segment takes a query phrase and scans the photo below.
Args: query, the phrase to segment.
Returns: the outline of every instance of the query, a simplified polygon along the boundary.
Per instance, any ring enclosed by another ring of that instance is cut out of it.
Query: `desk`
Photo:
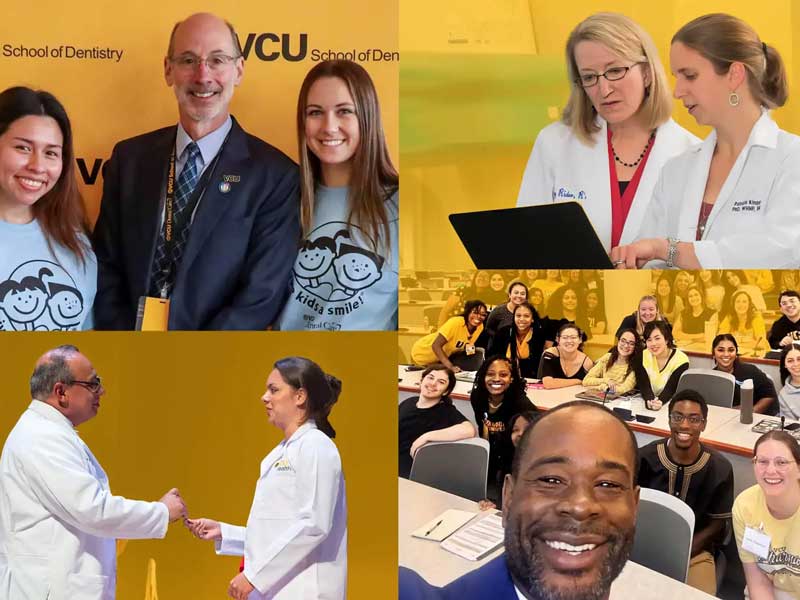
[[[750,431],[752,425],[739,423],[740,410],[714,406],[709,406],[708,420],[701,438],[706,445],[723,453],[733,466],[734,474],[734,494],[756,484],[751,461],[753,445],[760,435]],[[648,424],[636,422],[628,423],[636,436],[640,447],[660,437],[669,437],[668,413],[665,407],[658,411],[651,411],[645,408],[642,398],[633,398],[630,403],[634,413],[655,417],[655,422]],[[527,397],[541,410],[546,410],[575,399],[575,395],[584,389],[580,385],[552,390],[532,389],[527,390]],[[475,419],[469,400],[472,383],[458,381],[451,396],[455,407],[475,425]],[[398,366],[399,390],[399,401],[418,393],[421,371],[407,372],[404,366]],[[767,416],[762,415],[754,415],[754,424]],[[609,402],[612,407],[618,405],[619,401]]]
[[[462,575],[479,567],[502,553],[502,548],[480,561],[469,561],[442,549],[438,543],[412,537],[410,533],[448,509],[456,509],[479,513],[475,502],[401,478],[399,482],[398,521],[399,559],[400,565],[414,570],[430,583],[437,586],[446,585]],[[712,597],[645,567],[629,561],[612,586],[610,600],[617,600],[662,600],[666,598],[680,598],[684,600],[704,600]]]

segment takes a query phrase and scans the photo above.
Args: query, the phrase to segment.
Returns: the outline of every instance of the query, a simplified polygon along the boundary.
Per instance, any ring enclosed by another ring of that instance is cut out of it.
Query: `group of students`
[[[699,441],[708,417],[708,405],[701,393],[688,389],[677,392],[668,402],[670,436],[654,441],[639,449],[638,484],[678,497],[695,512],[695,525],[687,583],[711,594],[716,594],[716,557],[725,542],[725,525],[731,517],[750,597],[784,599],[800,594],[800,577],[794,568],[800,554],[800,539],[795,531],[800,524],[800,446],[792,436],[782,430],[764,434],[755,444],[753,462],[757,484],[745,490],[734,500],[734,477],[732,467],[727,458]],[[534,405],[525,397],[524,384],[511,361],[503,357],[492,357],[484,363],[478,373],[470,398],[478,429],[455,407],[449,396],[456,383],[454,372],[441,364],[429,365],[422,374],[420,394],[406,399],[399,405],[399,475],[409,477],[415,453],[426,443],[464,439],[480,435],[490,443],[488,488],[491,494],[499,490],[506,475],[511,472],[515,449],[525,431],[539,416]],[[633,335],[626,331],[625,351],[618,349],[620,355],[637,346]],[[770,537],[766,550],[754,543],[753,534]],[[494,507],[494,501],[487,499],[479,503],[481,508]],[[796,351],[797,370],[800,374],[800,351]]]
[[[796,268],[800,212],[797,185],[800,168],[800,137],[779,129],[769,110],[785,105],[788,95],[786,69],[777,48],[763,41],[748,23],[728,14],[709,14],[696,18],[679,29],[671,39],[670,68],[677,81],[672,96],[681,101],[699,125],[711,126],[713,131],[703,142],[671,120],[673,104],[665,71],[649,33],[628,17],[612,13],[596,13],[577,25],[565,44],[571,92],[560,121],[542,129],[537,138],[522,179],[517,206],[573,201],[581,203],[616,268],[639,268],[652,261],[683,269],[737,267]]]
[[[297,107],[298,167],[286,159],[294,185],[286,185],[291,224],[301,223],[302,235],[279,244],[275,232],[266,228],[253,234],[272,239],[272,260],[294,266],[291,281],[274,281],[277,291],[263,315],[250,318],[247,323],[209,319],[191,322],[179,328],[257,328],[310,329],[306,296],[314,299],[313,311],[323,316],[325,329],[397,329],[398,200],[399,179],[386,148],[376,89],[367,71],[354,61],[338,60],[316,63],[301,85]],[[93,319],[93,304],[107,306],[111,288],[125,288],[125,281],[116,282],[104,264],[110,264],[112,244],[121,244],[119,233],[112,240],[109,223],[122,198],[111,198],[108,168],[100,221],[93,235],[77,182],[72,128],[65,108],[51,93],[13,86],[0,94],[0,170],[9,175],[0,179],[0,330],[17,331],[115,328],[116,312]],[[208,60],[188,53],[175,57],[172,39],[166,61],[169,84],[181,74],[194,79],[190,85],[207,87],[208,83],[199,80],[236,68],[240,79],[243,58],[235,47],[231,56],[215,51]],[[246,298],[222,298],[217,301],[250,307],[266,301],[252,291],[267,284],[250,280],[260,276],[249,255],[236,258],[243,272],[216,272],[217,282],[237,281],[250,290]],[[246,187],[220,182],[221,200],[232,198]],[[247,237],[245,225],[253,216],[244,214],[236,235]],[[160,245],[143,252],[157,261]],[[347,310],[334,308],[348,298],[354,306]],[[193,103],[210,102],[217,97],[191,97]],[[186,139],[204,152],[204,139]],[[179,269],[179,247],[173,243],[172,255]],[[122,222],[116,226],[134,228],[140,224]],[[153,240],[162,224],[153,222]],[[224,126],[206,136],[223,135]],[[136,314],[124,315],[132,326]],[[182,169],[182,156],[177,157],[176,169]],[[136,267],[150,273],[150,264]],[[175,30],[188,29],[182,22]],[[158,198],[146,198],[156,206]],[[157,190],[162,182],[151,182]],[[158,278],[154,270],[150,282]]]

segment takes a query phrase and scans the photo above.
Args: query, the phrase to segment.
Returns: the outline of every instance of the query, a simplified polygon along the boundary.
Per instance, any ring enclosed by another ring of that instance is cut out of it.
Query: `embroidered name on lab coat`
[[[740,201],[736,201],[731,208],[731,212],[757,212],[761,210],[761,200],[742,200]]]
[[[294,470],[287,459],[280,459],[273,464],[273,469],[279,472],[294,472]]]

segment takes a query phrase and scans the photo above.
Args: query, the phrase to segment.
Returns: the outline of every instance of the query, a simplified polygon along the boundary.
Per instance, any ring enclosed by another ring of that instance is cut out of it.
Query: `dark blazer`
[[[466,574],[441,589],[428,583],[414,571],[401,567],[399,577],[399,600],[518,600],[508,568],[504,553],[481,567]]]
[[[288,293],[288,284],[300,240],[298,174],[295,163],[276,148],[244,132],[234,118],[229,138],[220,152],[218,164],[195,213],[188,241],[177,272],[170,303],[169,330],[231,329],[263,330],[276,319]],[[174,144],[177,126],[171,126],[117,143],[104,169],[104,185],[100,213],[93,235],[93,243],[98,262],[98,288],[94,306],[94,316],[96,329],[134,329],[138,301],[149,289],[155,248],[159,237],[169,159]],[[239,181],[229,177],[229,191],[222,192],[223,176],[239,176]]]

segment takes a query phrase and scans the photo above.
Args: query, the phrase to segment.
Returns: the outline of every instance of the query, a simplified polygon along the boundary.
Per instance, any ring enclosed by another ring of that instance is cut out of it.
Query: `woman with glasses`
[[[714,338],[711,347],[715,370],[728,373],[734,376],[736,384],[734,390],[733,407],[737,407],[741,404],[740,387],[744,381],[749,379],[753,381],[753,409],[754,413],[773,414],[777,411],[776,394],[775,387],[769,377],[754,364],[741,362],[738,356],[738,344],[735,337],[729,333],[721,333]]]
[[[680,376],[689,368],[689,360],[685,353],[676,348],[669,324],[663,321],[654,321],[647,324],[644,329],[644,335],[646,347],[642,354],[641,364],[635,364],[637,385],[648,409],[653,410],[660,410],[663,405],[669,402],[676,389]]]
[[[0,93],[0,228],[0,331],[35,331],[88,329],[92,327],[92,310],[97,284],[97,262],[88,239],[89,223],[76,181],[71,125],[65,109],[56,98],[47,92],[14,86]]]
[[[584,379],[594,364],[590,358],[582,352],[584,334],[576,325],[568,323],[560,327],[556,335],[556,346],[548,349],[542,354],[540,369],[541,378],[545,389],[555,389],[577,385],[581,385]]]
[[[476,343],[484,328],[483,324],[488,314],[486,304],[480,300],[470,300],[465,303],[463,314],[449,319],[438,330],[419,339],[412,346],[411,357],[414,364],[424,366],[438,361],[455,372],[461,372],[461,367],[453,363],[471,358],[476,352]]]
[[[732,513],[737,546],[743,566],[749,600],[792,600],[800,597],[800,572],[796,569],[800,555],[800,445],[788,432],[776,430],[765,433],[755,442],[753,462],[757,484],[741,492],[734,501]]]
[[[626,329],[620,334],[617,344],[609,352],[602,356],[598,360],[583,379],[583,385],[588,388],[593,388],[603,392],[607,391],[611,394],[622,395],[636,388],[636,378],[634,365],[641,361],[637,333],[631,329]]]
[[[331,330],[396,330],[398,289],[398,221],[399,179],[385,142],[377,93],[371,77],[362,66],[348,59],[318,62],[307,74],[300,89],[297,107],[297,125],[300,171],[300,212],[304,238],[294,265],[292,291],[277,323],[280,330],[326,329]],[[308,297],[314,298],[313,307],[307,304]]]
[[[665,73],[652,39],[640,26],[626,16],[610,13],[598,13],[580,22],[571,33],[566,44],[567,67],[571,86],[570,96],[560,122],[549,125],[539,133],[524,173],[517,204],[522,206],[574,201],[581,203],[606,250],[633,241],[648,213],[648,205],[661,168],[668,159],[681,153],[699,140],[670,119],[672,105]]]
[[[341,382],[307,358],[289,357],[277,361],[267,379],[266,390],[262,398],[270,423],[282,430],[283,440],[263,460],[252,506],[246,527],[240,527],[206,518],[186,519],[186,527],[201,540],[213,540],[217,554],[244,556],[244,569],[230,581],[228,597],[245,600],[312,598],[344,599],[346,595],[347,553],[347,510],[344,479],[339,451],[332,440],[336,433],[327,418],[341,391]]]
[[[778,395],[780,415],[791,419],[800,420],[800,346],[792,344],[783,349],[781,353],[780,366],[781,379],[784,384]]]
[[[769,269],[797,267],[800,231],[800,137],[781,130],[768,112],[785,104],[788,94],[786,69],[777,49],[761,40],[751,27],[732,15],[712,14],[697,18],[681,28],[672,39],[669,64],[676,77],[675,95],[699,124],[715,128],[702,144],[692,147],[666,164],[655,187],[648,215],[634,243],[612,249],[611,259],[619,268],[638,268],[652,260],[665,262],[666,266],[692,270],[736,267]]]

